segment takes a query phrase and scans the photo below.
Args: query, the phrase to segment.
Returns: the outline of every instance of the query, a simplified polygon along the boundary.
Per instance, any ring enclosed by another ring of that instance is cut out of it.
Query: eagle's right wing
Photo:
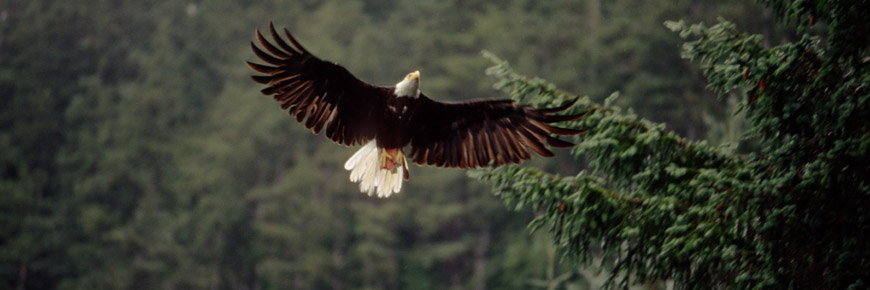
[[[265,39],[257,28],[256,37],[263,49],[251,42],[251,46],[254,52],[266,65],[245,61],[251,69],[268,75],[251,76],[256,82],[269,85],[260,92],[266,95],[272,95],[299,123],[305,120],[304,125],[316,134],[326,125],[326,137],[338,143],[351,146],[357,143],[364,143],[374,138],[376,134],[377,123],[388,99],[394,97],[391,88],[375,86],[359,80],[343,67],[337,64],[321,60],[308,52],[298,43],[285,28],[284,32],[292,46],[287,43],[276,31],[270,22],[269,31],[275,45]]]

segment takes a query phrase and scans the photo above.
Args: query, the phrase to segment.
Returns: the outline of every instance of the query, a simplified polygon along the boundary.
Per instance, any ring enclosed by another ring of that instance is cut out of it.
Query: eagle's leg
[[[402,164],[403,160],[403,155],[399,153],[399,148],[382,148],[380,163],[381,163],[381,168],[386,170],[391,171],[398,165]]]

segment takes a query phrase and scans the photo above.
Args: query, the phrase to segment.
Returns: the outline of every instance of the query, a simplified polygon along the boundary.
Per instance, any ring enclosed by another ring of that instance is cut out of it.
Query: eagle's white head
[[[395,85],[394,94],[400,97],[411,97],[415,98],[419,97],[420,93],[419,87],[420,77],[420,71],[415,71],[406,75],[404,79]]]

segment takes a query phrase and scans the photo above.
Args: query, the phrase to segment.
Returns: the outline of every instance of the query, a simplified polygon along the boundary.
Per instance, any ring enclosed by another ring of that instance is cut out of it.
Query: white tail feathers
[[[351,156],[344,165],[345,169],[351,171],[350,178],[351,182],[360,182],[360,190],[370,196],[376,192],[378,197],[384,198],[389,196],[394,193],[398,193],[401,189],[407,167],[406,161],[400,149],[394,158],[399,159],[396,165],[390,170],[383,168],[381,159],[388,155],[380,148],[376,145],[376,141],[372,140]],[[387,162],[396,162],[389,159]]]

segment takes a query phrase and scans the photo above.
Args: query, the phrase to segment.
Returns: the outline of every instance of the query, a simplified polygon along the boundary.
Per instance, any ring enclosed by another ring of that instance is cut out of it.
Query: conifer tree
[[[742,91],[738,109],[745,113],[751,127],[743,137],[757,144],[757,150],[742,154],[701,141],[690,141],[666,130],[664,125],[641,120],[630,111],[609,104],[617,95],[598,105],[583,96],[574,109],[587,115],[570,125],[584,130],[571,154],[578,160],[585,160],[588,168],[572,176],[561,176],[517,165],[475,172],[474,176],[492,183],[494,193],[513,208],[530,208],[541,213],[530,225],[533,229],[546,228],[567,257],[582,264],[595,263],[610,272],[609,288],[673,279],[678,288],[763,288],[854,289],[869,287],[870,275],[870,181],[870,55],[869,18],[867,1],[759,1],[771,7],[781,22],[796,27],[797,41],[767,47],[761,36],[742,33],[733,24],[724,20],[712,26],[670,22],[666,25],[686,39],[683,56],[699,66],[711,90],[722,96]],[[555,106],[577,96],[559,90],[544,80],[517,75],[506,63],[490,54],[486,55],[497,64],[487,71],[501,80],[495,86],[517,100]]]

